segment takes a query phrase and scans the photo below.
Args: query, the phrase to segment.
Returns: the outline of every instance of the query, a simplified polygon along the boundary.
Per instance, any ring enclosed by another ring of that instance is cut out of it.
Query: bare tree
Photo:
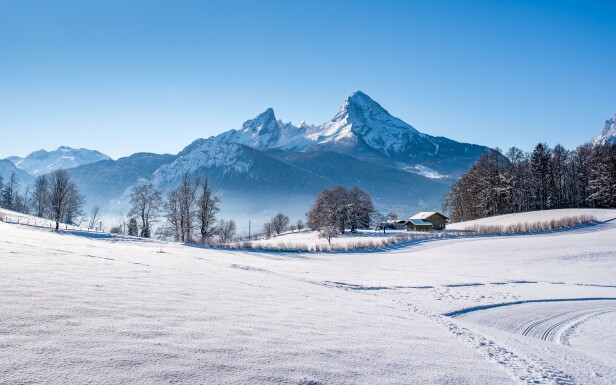
[[[203,182],[202,187],[201,194],[198,199],[198,218],[200,225],[201,244],[208,243],[216,232],[216,215],[219,210],[219,205],[220,199],[216,196],[214,196],[212,190],[209,185],[207,177]]]
[[[388,223],[389,215],[385,213],[377,213],[376,215],[375,213],[376,220],[380,228],[381,227],[383,230],[384,235],[386,232],[387,225]]]
[[[181,241],[182,230],[180,221],[181,213],[179,199],[179,192],[177,188],[169,193],[163,205],[164,215],[166,219],[166,225],[161,227],[157,231],[157,236],[162,239],[169,237],[173,237],[177,241]]]
[[[156,220],[162,199],[161,194],[151,182],[145,182],[134,188],[130,195],[130,199],[132,206],[128,216],[140,218],[141,222],[141,227],[140,236],[146,238],[151,238],[151,224]]]
[[[225,244],[230,242],[233,238],[235,234],[236,228],[236,224],[234,220],[228,220],[220,219],[218,227],[218,233],[221,243]]]
[[[272,226],[271,222],[266,222],[268,223],[265,223],[263,228],[264,232],[265,235],[267,239],[271,238],[272,234]]]
[[[299,219],[296,224],[296,226],[299,232],[301,232],[301,231],[305,226],[303,221],[301,220],[303,219]]]
[[[282,213],[278,213],[271,219],[271,223],[273,231],[278,235],[285,231],[290,221],[289,217],[285,215]]]
[[[100,211],[100,207],[98,205],[94,207],[93,207],[90,213],[89,219],[88,222],[88,229],[94,229],[99,223],[101,219]]]
[[[50,209],[52,217],[56,224],[56,230],[58,230],[60,222],[64,219],[67,223],[72,220],[74,215],[80,211],[83,204],[83,199],[80,195],[75,184],[71,179],[69,174],[65,169],[60,169],[53,172],[48,175],[48,196]]]
[[[387,214],[388,215],[388,219],[393,223],[396,224],[396,223],[398,219],[398,214],[396,212],[392,211]]]
[[[194,221],[196,214],[197,187],[199,186],[200,182],[199,178],[191,179],[186,172],[183,177],[180,185],[177,190],[178,191],[180,238],[181,243],[191,241],[193,228],[194,228]]]
[[[320,238],[324,238],[327,239],[329,245],[331,245],[331,239],[336,237],[340,234],[338,226],[332,225],[329,225],[325,226],[320,229],[318,234]]]
[[[36,178],[34,182],[33,188],[33,192],[31,196],[31,202],[30,204],[34,215],[42,218],[47,216],[49,209],[48,180],[46,175],[41,175]]]

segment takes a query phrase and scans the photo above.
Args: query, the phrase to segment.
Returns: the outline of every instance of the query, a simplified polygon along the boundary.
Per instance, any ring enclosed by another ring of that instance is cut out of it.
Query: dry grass
[[[530,223],[524,222],[505,226],[501,225],[484,225],[474,226],[464,229],[467,231],[476,234],[505,234],[528,233],[534,233],[560,229],[578,226],[583,224],[596,222],[597,220],[595,216],[583,214],[578,216],[569,216],[558,219],[554,219],[547,221],[539,221]]]

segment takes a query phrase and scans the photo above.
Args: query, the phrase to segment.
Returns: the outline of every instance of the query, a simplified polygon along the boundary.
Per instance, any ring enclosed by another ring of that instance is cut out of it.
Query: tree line
[[[616,208],[616,145],[596,145],[586,144],[570,151],[560,145],[550,148],[546,143],[538,143],[531,153],[525,153],[518,148],[512,146],[504,155],[498,148],[482,154],[470,170],[454,183],[443,201],[443,210],[448,211],[453,222],[466,221],[496,215],[536,210],[567,208]]]
[[[32,186],[27,186],[22,194],[20,191],[20,180],[14,172],[6,182],[0,175],[0,207],[10,210],[55,221],[55,230],[59,229],[60,223],[80,225],[83,217],[83,207],[86,199],[78,190],[76,184],[72,181],[68,172],[61,169],[36,178]]]
[[[214,194],[207,178],[194,177],[184,174],[178,186],[164,196],[151,181],[141,181],[130,191],[130,209],[127,220],[122,215],[118,224],[111,227],[110,232],[148,238],[155,236],[162,239],[171,238],[179,242],[199,242],[203,244],[227,243],[233,240],[236,234],[236,224],[234,220],[218,219],[217,215],[220,210],[220,198]],[[0,207],[10,210],[53,220],[57,231],[62,223],[81,226],[85,222],[90,229],[98,228],[103,230],[99,206],[93,207],[88,218],[83,210],[85,198],[79,191],[68,171],[62,169],[36,178],[33,184],[22,190],[18,178],[14,172],[6,183],[0,175]],[[369,194],[358,187],[349,188],[338,186],[322,191],[316,198],[306,215],[308,220],[306,226],[301,219],[292,224],[289,217],[283,213],[278,213],[264,225],[261,233],[252,234],[254,238],[264,237],[269,238],[287,231],[301,231],[307,227],[318,232],[331,243],[332,238],[347,231],[355,232],[360,228],[366,228],[375,220],[383,222],[387,216],[376,213],[372,199]]]

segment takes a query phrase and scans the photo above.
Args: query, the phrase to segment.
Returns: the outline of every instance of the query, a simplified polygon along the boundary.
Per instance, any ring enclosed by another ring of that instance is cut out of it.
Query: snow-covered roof
[[[424,220],[435,214],[437,214],[445,218],[445,219],[449,219],[446,216],[439,212],[421,212],[411,217],[410,219],[415,219]]]
[[[434,225],[432,223],[417,219],[412,219],[412,218],[406,223],[412,223],[413,225],[420,226],[430,226]]]

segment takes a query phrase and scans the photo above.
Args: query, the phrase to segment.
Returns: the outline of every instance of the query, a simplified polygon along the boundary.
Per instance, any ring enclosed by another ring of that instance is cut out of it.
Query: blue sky
[[[398,117],[429,134],[501,148],[516,145],[528,150],[539,140],[572,148],[598,134],[607,118],[616,112],[616,3],[587,1],[289,1],[159,1],[155,0],[55,1],[0,0],[0,157],[25,154],[41,148],[52,149],[62,145],[97,149],[115,158],[142,151],[175,153],[197,137],[206,137],[240,126],[244,121],[271,107],[283,121],[323,123],[332,117],[347,96],[360,89]]]

